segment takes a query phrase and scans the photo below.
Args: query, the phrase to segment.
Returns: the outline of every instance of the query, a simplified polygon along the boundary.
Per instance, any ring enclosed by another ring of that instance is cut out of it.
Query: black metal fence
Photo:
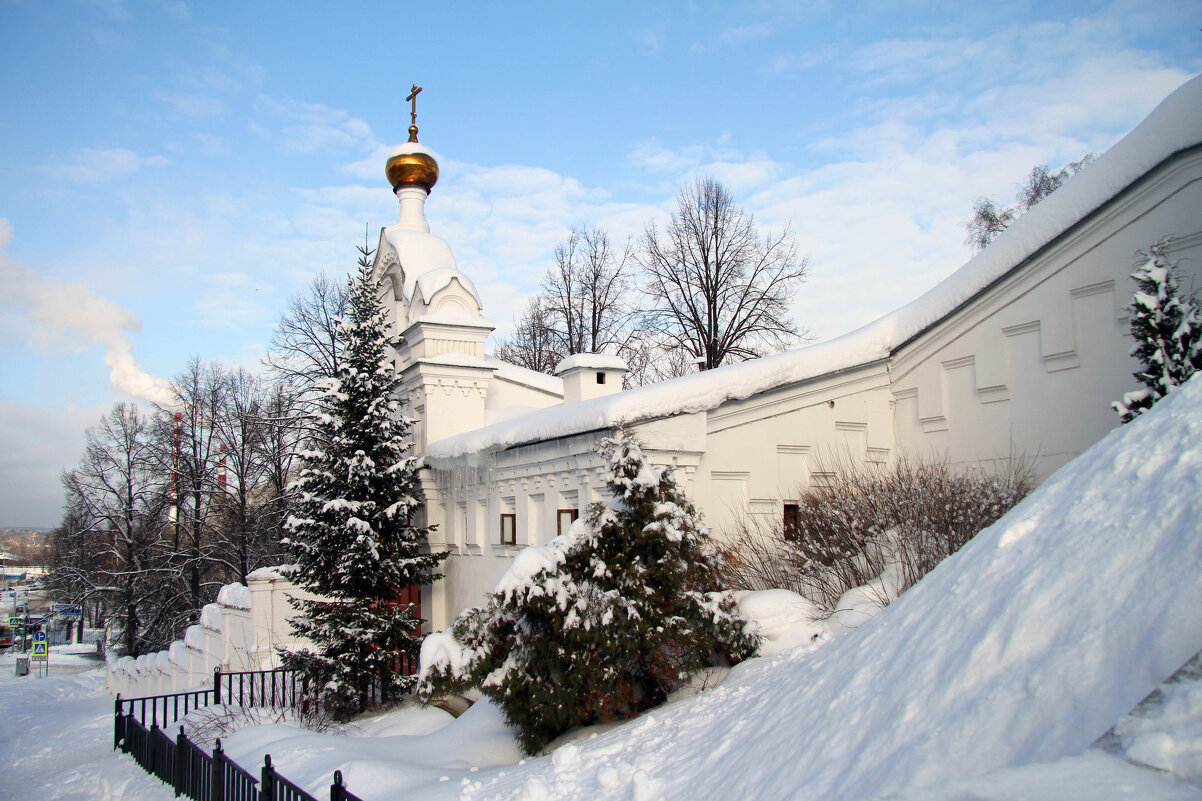
[[[308,697],[309,682],[299,671],[280,668],[272,670],[229,672],[216,668],[213,672],[213,686],[163,695],[122,699],[118,694],[117,717],[125,710],[134,713],[144,726],[156,724],[166,727],[195,710],[222,704],[229,706],[283,709],[300,707]],[[381,685],[376,683],[366,688],[366,706],[371,707],[383,703],[384,697]],[[416,660],[405,659],[398,667],[402,676],[417,675]]]
[[[266,755],[259,779],[228,758],[217,739],[212,753],[208,754],[186,736],[182,724],[175,738],[170,737],[153,722],[148,729],[133,713],[119,714],[115,746],[132,757],[145,770],[173,788],[177,797],[182,796],[199,801],[320,801],[280,774],[272,764],[270,755]],[[345,788],[341,771],[336,771],[329,792],[329,801],[363,801]]]
[[[173,787],[177,797],[182,795],[200,801],[319,801],[275,770],[268,754],[258,779],[226,757],[219,738],[211,755],[187,738],[182,723],[176,737],[172,738],[162,730],[198,709],[218,705],[280,709],[301,706],[307,697],[308,684],[298,671],[280,669],[260,671],[224,672],[219,668],[214,670],[212,687],[155,696],[125,699],[118,694],[115,701],[114,747],[132,756],[143,769]],[[362,801],[345,788],[341,771],[335,771],[329,794],[330,801]]]
[[[156,696],[123,699],[118,695],[116,714],[118,718],[126,711],[135,715],[144,727],[152,725],[168,726],[195,710],[221,704],[232,706],[280,709],[296,707],[307,693],[308,684],[298,671],[282,669],[239,672],[224,672],[218,667],[213,674],[213,685],[209,687]]]

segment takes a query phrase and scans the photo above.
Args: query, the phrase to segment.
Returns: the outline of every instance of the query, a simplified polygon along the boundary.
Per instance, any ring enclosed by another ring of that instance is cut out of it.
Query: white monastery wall
[[[506,379],[499,375],[494,375],[488,389],[486,409],[493,410],[544,408],[562,402],[562,395]],[[496,418],[489,418],[490,423]]]
[[[109,690],[127,698],[166,694],[211,684],[214,667],[230,672],[267,669],[280,666],[275,646],[294,647],[305,643],[293,635],[286,619],[297,614],[288,596],[312,597],[270,568],[250,574],[247,585],[233,584],[224,586],[218,596],[218,602],[204,606],[199,623],[189,627],[183,640],[175,641],[166,650],[133,658],[110,655],[107,664],[107,685]]]
[[[883,364],[877,363],[724,404],[707,415],[707,445],[701,458],[694,502],[704,513],[706,523],[718,540],[725,540],[750,518],[779,523],[782,518],[783,504],[797,501],[799,489],[822,477],[843,461],[880,463],[887,461],[893,449],[892,419],[890,411],[887,373]]]
[[[428,476],[424,484],[427,521],[439,527],[430,535],[431,548],[444,548],[452,554],[443,565],[444,579],[429,587],[429,604],[423,596],[423,613],[435,631],[446,627],[461,608],[480,605],[520,548],[544,543],[560,532],[560,511],[573,510],[579,515],[591,502],[604,496],[604,471],[594,448],[604,432],[595,432],[514,449],[482,457],[480,464],[466,464]],[[511,515],[513,544],[502,543],[502,515]]]
[[[1136,284],[1129,276],[1135,266],[1134,255],[1170,233],[1176,237],[1169,253],[1202,288],[1202,153],[1197,152],[1145,177],[1132,188],[949,317],[899,348],[891,364],[897,445],[903,451],[942,454],[954,463],[975,463],[1017,455],[1030,459],[1040,481],[1081,452],[1120,422],[1109,404],[1136,387],[1127,309]]]

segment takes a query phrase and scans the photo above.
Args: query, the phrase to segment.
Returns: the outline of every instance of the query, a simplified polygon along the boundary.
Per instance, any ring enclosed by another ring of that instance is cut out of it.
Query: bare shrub
[[[999,461],[994,468],[956,469],[945,460],[924,460],[902,455],[890,465],[857,465],[848,455],[834,459],[833,469],[815,471],[826,480],[799,491],[796,518],[787,528],[780,519],[769,522],[744,520],[732,539],[736,543],[727,555],[729,585],[742,589],[786,588],[796,592],[832,612],[841,596],[850,589],[868,584],[892,564],[898,566],[901,593],[1021,500],[1034,486],[1029,463],[1019,456]]]
[[[202,708],[191,712],[182,722],[186,734],[190,740],[203,748],[211,749],[217,738],[225,738],[239,730],[256,726],[275,724],[287,724],[318,733],[334,733],[343,729],[329,712],[310,700],[295,707],[280,708],[231,706],[225,704]]]

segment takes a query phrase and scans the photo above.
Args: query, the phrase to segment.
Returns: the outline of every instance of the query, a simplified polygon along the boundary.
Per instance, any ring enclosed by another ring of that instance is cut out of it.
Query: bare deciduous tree
[[[301,388],[310,388],[318,381],[335,376],[340,353],[340,344],[336,336],[337,320],[346,314],[347,306],[346,287],[341,283],[330,279],[323,273],[314,278],[306,289],[291,298],[272,335],[266,363],[278,379]]]
[[[109,606],[122,630],[122,641],[127,654],[136,655],[162,647],[181,632],[188,612],[175,569],[163,547],[162,519],[167,497],[165,475],[158,468],[150,422],[132,405],[118,403],[86,436],[87,445],[80,465],[62,476],[70,510],[76,515],[72,533],[83,545],[100,551],[82,562],[74,575],[80,595],[102,595],[109,599]]]
[[[808,273],[809,259],[800,258],[789,230],[761,236],[752,216],[737,208],[727,188],[711,178],[701,177],[678,193],[676,209],[662,232],[653,222],[647,225],[638,256],[642,268],[648,307],[644,319],[649,326],[662,333],[672,345],[691,354],[701,369],[712,369],[730,361],[749,359],[790,346],[803,334],[790,318],[789,305],[793,292]]]
[[[499,339],[494,347],[493,355],[500,360],[539,372],[551,374],[558,363],[566,354],[560,349],[551,331],[550,315],[545,305],[545,298],[541,295],[536,295],[529,300],[520,319],[516,321],[515,328],[510,336]]]
[[[241,368],[226,373],[224,401],[213,426],[219,438],[222,459],[217,486],[218,519],[215,526],[217,546],[211,555],[231,578],[245,584],[247,575],[254,569],[283,561],[282,532],[275,524],[273,502],[275,498],[273,474],[274,458],[271,448],[273,390],[259,377]]]
[[[216,424],[224,412],[228,391],[227,375],[222,365],[193,358],[171,383],[175,397],[170,408],[161,409],[157,428],[159,443],[154,454],[164,469],[174,474],[178,491],[172,536],[175,558],[183,569],[191,605],[197,613],[216,591],[222,577],[214,565],[215,529],[218,523],[216,498],[220,495],[219,480],[221,453],[221,440]],[[174,429],[174,412],[181,415],[178,437]]]
[[[549,332],[564,356],[580,353],[598,353],[608,350],[616,351],[623,345],[633,314],[628,298],[631,251],[629,245],[619,254],[615,252],[606,232],[598,228],[579,227],[572,230],[567,240],[556,247],[554,264],[543,279],[543,306],[549,318]]]

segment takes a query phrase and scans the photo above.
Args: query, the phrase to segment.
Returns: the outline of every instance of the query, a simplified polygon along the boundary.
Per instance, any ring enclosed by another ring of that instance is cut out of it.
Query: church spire
[[[411,124],[408,129],[409,135],[409,143],[418,143],[418,127],[416,123],[416,99],[418,94],[422,91],[422,87],[414,83],[411,92],[405,99],[411,102]]]

